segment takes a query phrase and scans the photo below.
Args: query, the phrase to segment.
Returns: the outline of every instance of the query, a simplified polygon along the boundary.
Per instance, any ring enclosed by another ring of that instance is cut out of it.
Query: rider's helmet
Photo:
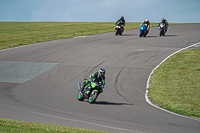
[[[121,19],[124,19],[123,15],[122,17],[121,15]]]
[[[106,72],[104,68],[100,68],[98,72],[99,74],[99,76],[101,76],[105,75],[105,71]]]
[[[145,23],[148,23],[150,21],[147,19],[145,19]]]
[[[163,17],[161,21],[164,22],[165,22],[165,19]]]

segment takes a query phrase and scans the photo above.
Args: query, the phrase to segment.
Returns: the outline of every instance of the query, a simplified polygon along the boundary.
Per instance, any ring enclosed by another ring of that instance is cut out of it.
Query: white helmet
[[[106,72],[104,68],[100,68],[99,71],[98,71],[100,76],[105,75],[105,71]]]

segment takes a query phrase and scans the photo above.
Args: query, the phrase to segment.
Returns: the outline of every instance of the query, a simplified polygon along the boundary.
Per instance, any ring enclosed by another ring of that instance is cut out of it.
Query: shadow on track
[[[148,36],[144,37],[145,38],[157,37],[160,37],[158,36],[150,36],[146,35]]]
[[[160,37],[159,35],[157,36],[153,36],[149,35],[148,37],[148,35],[145,37],[140,37],[143,38],[151,38],[156,37]],[[161,37],[165,37],[165,36],[168,37],[179,36],[177,35],[166,35]]]
[[[120,36],[136,36],[138,34],[123,34]]]
[[[164,35],[166,36],[170,36],[168,37],[173,36],[179,36],[177,35]]]
[[[93,104],[106,105],[133,105],[135,104],[122,103],[116,103],[104,101],[97,101]]]

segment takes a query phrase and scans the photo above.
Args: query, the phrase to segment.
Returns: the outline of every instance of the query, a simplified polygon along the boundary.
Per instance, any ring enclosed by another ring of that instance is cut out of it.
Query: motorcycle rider
[[[164,23],[166,28],[165,32],[167,32],[167,29],[169,25],[168,24],[167,20],[163,18],[162,18],[160,23]]]
[[[88,80],[84,80],[82,89],[81,90],[85,89],[84,90],[87,96],[88,97],[87,93],[88,95],[90,91],[90,89],[92,89],[90,82],[91,81],[100,82],[98,81],[103,81],[104,86],[105,84],[105,72],[106,72],[104,68],[100,68],[99,71],[94,73],[90,75],[91,80],[90,81]],[[103,91],[103,87],[100,92],[101,94]]]
[[[150,29],[150,23],[148,19],[145,19],[141,25],[143,24],[147,24],[147,35]]]
[[[118,22],[122,23],[120,24],[123,25],[122,29],[124,32],[125,20],[123,16],[122,15],[120,19],[116,21],[115,26]]]

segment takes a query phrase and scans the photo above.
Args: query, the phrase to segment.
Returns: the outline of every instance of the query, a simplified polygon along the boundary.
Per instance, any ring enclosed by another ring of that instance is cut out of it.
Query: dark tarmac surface
[[[191,24],[187,25],[170,25],[165,37],[159,37],[158,28],[152,27],[147,37],[139,38],[139,29],[133,30],[125,31],[122,36],[115,36],[114,32],[110,33],[74,38],[53,41],[34,44],[28,46],[0,51],[0,104],[0,118],[12,119],[17,120],[33,122],[48,123],[73,127],[77,127],[102,131],[112,132],[157,133],[200,133],[200,121],[189,119],[171,114],[155,108],[147,103],[145,99],[146,85],[148,77],[152,70],[167,56],[180,49],[191,45],[200,42],[200,24]],[[78,88],[77,86],[78,82],[82,82],[84,78],[89,78],[90,74],[97,71],[101,67],[106,68],[106,85],[103,92],[97,99],[96,103],[90,105],[86,100],[82,102],[77,100]],[[9,80],[9,76],[15,79]]]

